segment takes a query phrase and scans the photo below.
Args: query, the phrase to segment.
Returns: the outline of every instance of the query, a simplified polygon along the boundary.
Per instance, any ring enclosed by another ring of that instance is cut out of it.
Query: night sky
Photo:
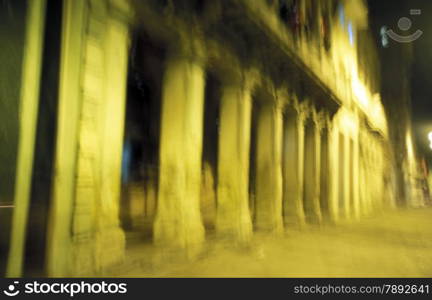
[[[389,1],[377,0],[369,0],[370,17],[377,27],[385,26],[402,35],[404,33],[398,29],[398,22],[401,17],[408,17],[412,22],[412,27],[408,34],[411,34],[417,30],[423,31],[423,35],[413,43],[413,58],[411,74],[405,74],[411,78],[412,118],[419,152],[430,160],[430,166],[432,166],[432,149],[429,148],[429,142],[427,136],[428,132],[432,130],[432,29],[432,1],[428,0],[393,0]],[[421,15],[410,15],[410,9],[421,9]],[[379,33],[375,32],[378,40],[379,38]],[[399,63],[396,61],[391,63]]]

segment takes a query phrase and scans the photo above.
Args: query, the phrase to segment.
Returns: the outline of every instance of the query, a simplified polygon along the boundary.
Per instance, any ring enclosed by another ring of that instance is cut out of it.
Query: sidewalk
[[[140,245],[130,249],[128,253],[128,267],[116,270],[116,276],[136,277],[299,277],[432,277],[432,208],[389,212],[353,223],[335,226],[309,227],[302,230],[289,231],[280,238],[256,235],[249,249],[234,249],[223,244],[210,241],[204,254],[194,262],[168,262],[158,259],[156,264],[154,257],[158,257],[153,247]]]

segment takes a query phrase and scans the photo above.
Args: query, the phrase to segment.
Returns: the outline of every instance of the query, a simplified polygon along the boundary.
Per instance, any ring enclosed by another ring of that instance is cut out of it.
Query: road
[[[384,213],[355,222],[317,227],[312,226],[299,230],[288,231],[280,237],[256,235],[250,247],[235,247],[219,242],[210,241],[203,255],[191,262],[167,261],[164,255],[149,255],[154,249],[139,246],[130,249],[128,253],[129,264],[127,268],[119,269],[115,275],[133,277],[288,277],[432,277],[432,208],[393,211]]]

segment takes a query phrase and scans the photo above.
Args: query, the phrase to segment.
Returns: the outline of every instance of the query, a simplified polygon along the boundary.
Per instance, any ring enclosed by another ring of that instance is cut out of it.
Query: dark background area
[[[429,161],[429,165],[432,166],[432,149],[429,148],[428,132],[432,131],[432,78],[431,74],[432,68],[432,1],[428,0],[394,0],[390,1],[374,0],[369,0],[369,12],[372,23],[375,23],[374,34],[377,40],[377,45],[381,47],[379,28],[386,26],[401,35],[406,35],[407,33],[401,32],[398,27],[398,20],[402,17],[408,17],[412,22],[412,27],[408,34],[411,34],[417,30],[423,31],[423,35],[419,39],[412,43],[412,58],[407,58],[401,57],[400,60],[381,62],[381,68],[393,68],[404,59],[411,59],[411,71],[406,74],[411,84],[412,115],[413,127],[420,155],[425,156]],[[421,9],[421,15],[410,16],[410,9]],[[398,46],[394,44],[390,43],[389,47]],[[392,80],[390,77],[382,80]]]
[[[23,57],[27,1],[0,1],[0,35],[2,38],[2,44],[0,44],[0,110],[0,162],[2,162],[0,166],[0,205],[5,207],[0,209],[0,274],[4,273],[6,266],[7,256],[9,248],[9,238],[12,214],[12,208],[7,207],[13,203],[14,197],[15,175],[18,148],[19,112],[19,104],[22,62]]]

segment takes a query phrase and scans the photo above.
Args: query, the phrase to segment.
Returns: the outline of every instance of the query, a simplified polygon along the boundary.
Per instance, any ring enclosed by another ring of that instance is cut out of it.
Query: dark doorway
[[[320,171],[320,201],[322,216],[325,221],[330,221],[330,208],[329,203],[330,195],[329,197],[330,185],[330,176],[331,176],[329,160],[329,135],[328,130],[326,127],[321,134],[321,159],[320,164],[321,162]]]
[[[357,167],[355,164],[354,157],[355,153],[354,146],[354,140],[351,138],[349,138],[349,153],[350,157],[349,164],[349,184],[350,210],[351,216],[355,216],[355,211],[356,207],[355,200],[356,195],[355,186],[356,188],[354,172],[357,172]]]
[[[129,242],[147,240],[152,240],[153,222],[156,214],[158,181],[161,99],[161,90],[165,52],[163,47],[154,42],[145,33],[137,32],[133,36],[133,41],[131,49],[129,66],[124,145],[123,151],[122,180],[121,221]]]
[[[339,179],[338,182],[338,196],[339,202],[338,200],[339,212],[339,216],[344,216],[346,208],[345,189],[345,185],[347,184],[346,179],[346,175],[345,164],[348,157],[348,153],[346,152],[345,143],[345,136],[343,133],[339,133],[339,142],[338,140],[339,145],[338,174]]]
[[[250,144],[250,150],[249,157],[250,155],[249,174],[249,207],[252,220],[255,226],[256,206],[256,171],[257,166],[256,162],[257,148],[258,124],[258,120],[260,109],[260,103],[254,95],[252,98],[251,127]]]
[[[52,0],[48,0],[47,2],[41,80],[38,115],[36,133],[35,154],[34,158],[29,210],[26,239],[25,253],[24,276],[40,277],[45,275],[45,261],[46,243],[47,223],[51,194],[55,153],[55,144],[56,136],[60,62],[62,15],[62,1]]]
[[[12,217],[14,210],[14,197],[18,147],[19,129],[19,109],[21,85],[22,67],[25,39],[26,21],[27,1],[5,0],[0,2],[0,79],[0,159],[1,163],[0,172],[0,275],[5,274],[9,249]]]
[[[217,180],[219,133],[219,118],[221,95],[221,83],[212,72],[208,72],[207,74],[205,90],[204,123],[203,142],[202,165],[201,202],[201,213],[206,231],[207,235],[215,229],[216,207],[216,194]]]

